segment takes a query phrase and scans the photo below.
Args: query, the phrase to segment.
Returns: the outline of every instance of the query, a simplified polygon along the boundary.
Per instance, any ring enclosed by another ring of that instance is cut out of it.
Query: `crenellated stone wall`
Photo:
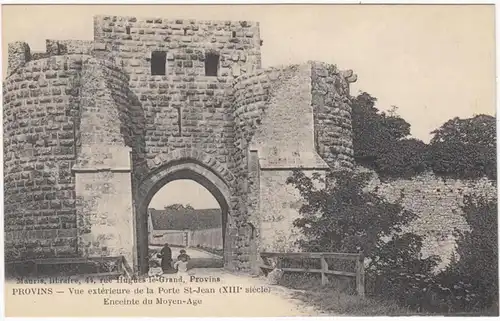
[[[314,124],[316,144],[319,153],[332,169],[345,169],[349,170],[353,168],[353,153],[352,133],[350,96],[349,89],[349,83],[357,81],[357,77],[351,70],[341,71],[334,65],[330,65],[319,62],[312,62],[312,69],[311,79],[312,87],[312,103],[314,110]]]
[[[8,43],[8,61],[7,72],[9,76],[14,72],[20,67],[24,66],[28,62],[31,60],[31,53],[29,45],[26,43],[18,41],[20,42]]]
[[[111,16],[96,16],[94,20],[94,40],[99,47],[104,49],[101,54],[107,56],[112,56],[116,59],[118,66],[122,64],[128,73],[140,75],[148,75],[150,68],[151,51],[165,51],[167,55],[167,75],[188,76],[205,76],[204,59],[209,51],[220,55],[220,67],[218,77],[238,77],[240,73],[250,72],[255,69],[260,68],[261,63],[260,50],[261,42],[258,22],[244,21],[206,21],[174,19],[125,17]]]
[[[177,179],[193,179],[210,190],[221,205],[226,267],[239,270],[257,269],[259,251],[295,251],[294,241],[301,235],[292,227],[302,202],[297,191],[285,182],[294,169],[302,169],[307,175],[324,174],[326,170],[354,170],[349,84],[357,80],[352,70],[340,70],[334,65],[318,62],[261,69],[261,43],[259,23],[246,21],[204,21],[108,16],[97,16],[94,20],[94,40],[46,40],[46,52],[31,52],[27,43],[15,42],[8,46],[8,76],[4,83],[4,113],[5,251],[7,261],[41,257],[123,255],[136,271],[147,272],[147,206],[152,197],[164,184]],[[419,218],[407,229],[425,236],[424,255],[440,254],[446,262],[455,242],[450,238],[453,228],[468,228],[460,215],[460,205],[469,190],[496,194],[496,185],[486,180],[472,181],[444,180],[427,173],[413,179],[380,182],[375,176],[370,186],[392,201],[403,195],[403,205],[418,214]],[[157,51],[165,52],[165,75],[157,75],[152,72],[152,54]],[[206,75],[205,68],[206,61],[213,54],[218,55],[216,76]]]
[[[77,89],[78,77],[82,64],[82,56],[61,56],[34,61],[18,66],[12,74],[5,80],[3,88],[4,136],[4,195],[5,253],[7,259],[20,259],[26,257],[68,256],[76,253],[75,181],[71,171],[76,159],[76,120],[79,114]]]
[[[352,168],[352,154],[348,86],[355,78],[350,71],[341,72],[334,66],[315,62],[261,70],[259,23],[246,21],[203,21],[107,16],[97,16],[94,20],[94,41],[64,40],[46,40],[46,52],[31,52],[28,44],[17,42],[9,45],[9,74],[4,85],[6,204],[5,208],[6,248],[9,258],[21,259],[29,257],[123,255],[134,269],[143,269],[147,239],[147,204],[154,193],[170,180],[192,179],[209,188],[223,208],[225,259],[226,266],[233,269],[249,269],[255,261],[259,250],[281,247],[292,250],[292,242],[281,242],[293,232],[290,225],[298,210],[295,193],[285,183],[293,168],[322,173],[329,168]],[[165,75],[156,75],[152,70],[153,52],[165,52]],[[216,76],[206,75],[205,68],[206,60],[213,54],[218,55]]]
[[[94,50],[94,41],[74,40],[56,40],[46,39],[46,49],[45,53],[51,56],[60,55],[77,54],[88,55],[92,55]]]

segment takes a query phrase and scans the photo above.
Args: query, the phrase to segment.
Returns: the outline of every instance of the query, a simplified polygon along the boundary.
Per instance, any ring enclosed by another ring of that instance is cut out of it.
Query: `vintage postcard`
[[[46,317],[202,317],[358,316],[429,315],[498,315],[497,170],[496,157],[495,6],[491,5],[30,5],[2,5],[3,73],[3,126],[5,309],[7,316]]]

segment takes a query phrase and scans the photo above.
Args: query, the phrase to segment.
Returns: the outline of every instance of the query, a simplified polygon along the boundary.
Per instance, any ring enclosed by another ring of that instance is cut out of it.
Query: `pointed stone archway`
[[[147,222],[148,212],[148,205],[155,194],[164,186],[170,182],[182,179],[187,179],[195,181],[204,187],[212,194],[219,204],[222,214],[222,232],[224,251],[224,263],[226,267],[231,264],[232,247],[233,239],[235,235],[230,207],[232,197],[231,186],[221,173],[221,166],[214,161],[208,156],[198,152],[181,153],[178,153],[176,159],[174,154],[163,158],[163,162],[157,165],[155,169],[148,174],[140,183],[134,197],[136,215],[136,238],[137,240],[134,251],[136,255],[135,263],[136,267],[135,269],[141,273],[147,273],[148,267],[148,226]],[[223,168],[224,173],[231,175],[227,170]],[[196,158],[192,155],[199,155]]]

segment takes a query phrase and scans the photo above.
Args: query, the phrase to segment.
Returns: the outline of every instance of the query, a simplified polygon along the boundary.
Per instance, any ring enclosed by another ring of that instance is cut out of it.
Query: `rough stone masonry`
[[[123,256],[135,272],[145,273],[147,269],[148,224],[147,207],[154,194],[168,182],[179,179],[192,179],[207,188],[219,202],[223,213],[223,234],[226,268],[246,270],[256,267],[259,251],[293,250],[293,241],[297,236],[291,223],[298,214],[298,194],[284,183],[293,169],[300,168],[307,172],[324,174],[327,169],[354,169],[350,112],[349,83],[356,81],[356,75],[325,63],[313,62],[277,68],[261,69],[261,44],[259,23],[247,21],[204,21],[108,16],[95,16],[93,41],[46,40],[46,52],[32,52],[27,43],[17,42],[8,45],[8,75],[4,83],[4,121],[5,245],[6,261],[40,257],[76,257]]]

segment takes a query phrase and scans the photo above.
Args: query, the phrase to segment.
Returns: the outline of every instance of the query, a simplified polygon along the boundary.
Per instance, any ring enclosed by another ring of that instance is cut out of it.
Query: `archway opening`
[[[162,268],[161,251],[165,244],[168,244],[172,258],[172,265],[178,259],[183,249],[189,257],[189,269],[204,268],[222,268],[224,263],[223,258],[223,228],[222,209],[214,196],[202,185],[192,180],[181,179],[170,182],[163,186],[153,197],[148,207],[148,240],[149,272],[151,274],[162,272]],[[163,265],[171,264],[164,261]],[[175,273],[175,268],[170,270]]]
[[[226,254],[228,249],[227,228],[231,226],[228,201],[230,197],[230,193],[226,183],[215,174],[201,165],[191,162],[184,162],[164,166],[150,175],[139,187],[140,193],[137,199],[137,235],[138,239],[137,246],[138,262],[140,273],[157,274],[162,272],[162,257],[158,255],[165,244],[169,244],[166,254],[174,260],[169,264],[174,264],[182,248],[190,258],[189,269],[208,268],[220,268],[227,264],[229,258]],[[171,273],[176,273],[172,268]]]

